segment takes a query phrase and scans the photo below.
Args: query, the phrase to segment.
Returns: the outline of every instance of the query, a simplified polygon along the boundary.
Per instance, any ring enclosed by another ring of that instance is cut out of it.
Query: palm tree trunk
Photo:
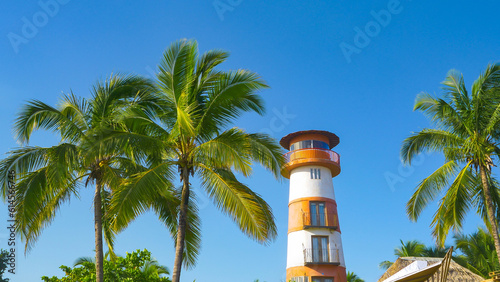
[[[491,226],[491,230],[494,241],[497,257],[500,263],[500,238],[498,232],[498,227],[497,220],[495,214],[495,208],[492,200],[491,193],[486,172],[486,168],[480,165],[480,171],[482,183],[483,187],[488,218]]]
[[[95,231],[95,235],[96,263],[95,262],[96,270],[96,282],[103,282],[104,277],[103,276],[103,244],[102,221],[102,214],[101,191],[101,185],[97,179],[96,182],[96,187],[94,199],[94,211]]]
[[[178,227],[176,243],[176,249],[174,265],[172,278],[172,282],[179,282],[180,278],[182,265],[184,248],[185,242],[185,238],[187,226],[187,218],[189,199],[190,188],[189,187],[189,172],[187,168],[182,168],[182,177],[183,185],[181,197],[181,202],[180,206]]]

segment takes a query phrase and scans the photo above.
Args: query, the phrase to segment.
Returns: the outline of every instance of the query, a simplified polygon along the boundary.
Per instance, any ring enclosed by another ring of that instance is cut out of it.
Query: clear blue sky
[[[437,203],[431,204],[417,224],[409,222],[405,214],[405,204],[417,183],[440,164],[441,156],[425,156],[421,164],[410,169],[401,167],[398,153],[402,140],[412,132],[430,125],[420,113],[411,112],[416,93],[423,91],[439,94],[440,83],[451,68],[463,71],[468,86],[489,63],[500,60],[499,12],[498,1],[384,1],[252,1],[248,0],[186,1],[76,1],[60,0],[57,8],[45,12],[37,1],[1,1],[0,34],[0,154],[16,146],[11,131],[13,117],[25,101],[36,98],[53,105],[62,92],[72,91],[80,96],[88,96],[90,87],[96,80],[117,72],[150,75],[166,47],[176,39],[189,38],[198,40],[201,52],[218,47],[233,53],[224,67],[228,69],[247,68],[260,73],[273,88],[262,92],[269,110],[265,116],[245,115],[238,124],[250,132],[267,132],[278,138],[296,130],[319,129],[332,131],[340,137],[341,143],[336,149],[342,156],[342,173],[334,179],[347,267],[367,281],[375,281],[384,272],[377,267],[380,261],[394,259],[393,250],[400,240],[418,239],[428,244],[433,243],[428,225]],[[228,218],[219,213],[203,194],[199,192],[203,229],[203,246],[197,267],[183,273],[182,281],[218,282],[251,281],[256,280],[272,282],[285,280],[288,181],[277,182],[265,170],[257,169],[252,177],[244,181],[268,201],[274,210],[279,231],[278,239],[268,246],[262,246],[246,238]],[[17,273],[11,281],[39,281],[42,275],[62,275],[59,264],[71,265],[78,256],[93,256],[92,190],[82,190],[81,196],[62,208],[55,221],[43,233],[32,252],[24,258],[22,249],[18,247]],[[145,214],[119,236],[116,245],[118,253],[146,248],[162,263],[172,268],[174,255],[173,243],[167,232],[151,214]],[[7,206],[0,207],[0,247],[6,247]],[[53,135],[40,133],[31,144],[44,146],[58,142]],[[482,223],[471,213],[464,230],[469,234]],[[390,17],[381,18],[382,24],[374,24],[375,17],[382,10],[391,10]],[[391,185],[385,178],[396,175],[400,181]],[[365,38],[356,32],[366,28],[371,37]]]

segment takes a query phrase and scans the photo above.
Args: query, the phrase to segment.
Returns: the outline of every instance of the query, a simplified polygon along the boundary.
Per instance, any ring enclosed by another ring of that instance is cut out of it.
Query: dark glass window
[[[292,151],[301,149],[310,148],[314,148],[329,149],[329,145],[326,143],[321,141],[313,140],[303,140],[305,141],[300,141],[295,143],[290,146],[290,150]]]
[[[321,179],[321,169],[311,168],[310,171],[310,175],[311,179]]]
[[[329,255],[328,240],[328,236],[311,236],[312,240],[312,256],[313,262],[329,262]]]
[[[329,145],[327,143],[320,141],[318,141],[314,140],[313,143],[313,148],[316,148],[329,149]]]
[[[312,227],[313,226],[326,226],[326,218],[325,216],[326,212],[325,202],[310,202],[310,213],[311,219],[310,219]]]

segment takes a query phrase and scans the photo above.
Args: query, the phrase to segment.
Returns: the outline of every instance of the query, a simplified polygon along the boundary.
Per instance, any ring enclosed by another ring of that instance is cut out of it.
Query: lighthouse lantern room
[[[288,242],[287,251],[287,281],[300,282],[346,282],[346,271],[342,246],[340,227],[332,179],[340,173],[340,162],[339,155],[330,149],[339,144],[339,137],[329,131],[309,130],[292,133],[282,138],[280,144],[290,152],[285,154],[286,163],[282,171],[283,176],[290,179],[289,202]]]

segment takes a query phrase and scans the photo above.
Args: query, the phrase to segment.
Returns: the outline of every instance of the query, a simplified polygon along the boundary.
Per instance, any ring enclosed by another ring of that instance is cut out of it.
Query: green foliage
[[[99,82],[94,86],[91,99],[80,98],[71,93],[60,98],[56,108],[37,100],[32,100],[25,104],[18,114],[14,126],[14,130],[17,140],[24,146],[10,151],[5,159],[0,161],[0,189],[2,196],[6,197],[8,186],[8,173],[12,170],[16,171],[17,180],[16,191],[16,230],[24,241],[27,252],[34,245],[44,228],[50,225],[61,205],[73,197],[77,197],[82,184],[98,184],[102,187],[103,209],[105,215],[110,201],[108,197],[113,189],[122,183],[126,177],[135,172],[133,169],[134,159],[129,147],[111,138],[110,134],[123,128],[118,122],[123,112],[130,108],[142,105],[151,97],[149,81],[135,76],[113,76],[106,80]],[[51,131],[60,136],[60,143],[49,147],[28,146],[31,136],[37,130]],[[115,234],[108,223],[113,219],[103,216],[104,235],[111,251]]]
[[[454,236],[455,242],[454,255],[452,258],[455,262],[477,274],[485,278],[489,278],[489,273],[500,270],[500,265],[498,261],[493,237],[485,228],[479,228],[478,231],[469,235],[457,234]],[[401,239],[401,246],[394,249],[394,254],[398,257],[434,257],[443,258],[448,251],[450,247],[426,246],[416,240],[404,242]],[[383,261],[378,266],[383,269],[387,269],[394,263],[389,261]]]
[[[391,267],[393,264],[393,262],[389,261],[385,260],[387,261],[381,261],[383,262],[379,263],[379,268],[383,269],[387,269]]]
[[[450,247],[426,246],[422,243],[416,240],[412,240],[404,242],[403,240],[400,240],[400,246],[394,249],[394,255],[397,257],[434,257],[443,258],[448,251]],[[389,261],[384,261],[379,264],[379,268],[383,269],[387,269],[392,266],[393,262]],[[462,259],[459,257],[452,257],[457,263],[461,263]]]
[[[412,257],[423,256],[425,248],[425,245],[415,240],[404,242],[400,239],[401,246],[396,248],[395,247],[394,254],[395,256],[400,257]]]
[[[417,155],[423,152],[441,152],[445,158],[444,164],[429,176],[420,182],[411,198],[407,204],[407,214],[411,220],[416,221],[425,207],[440,196],[439,205],[431,224],[437,244],[442,247],[450,230],[460,231],[467,213],[473,208],[483,219],[488,227],[495,228],[498,215],[494,211],[500,202],[500,194],[495,182],[491,177],[491,168],[494,159],[498,159],[500,155],[500,123],[500,64],[488,65],[485,70],[473,84],[470,93],[466,88],[462,75],[456,71],[451,70],[443,83],[443,97],[434,97],[427,93],[422,93],[417,96],[414,109],[423,112],[435,125],[436,129],[424,129],[419,132],[414,133],[404,141],[401,150],[401,156],[404,162],[410,164]],[[495,238],[498,242],[500,247],[500,238]]]
[[[129,184],[130,177],[144,170],[141,156],[136,154],[134,149],[143,146],[153,147],[151,142],[138,142],[134,140],[125,140],[115,137],[127,134],[123,129],[127,127],[123,120],[124,113],[138,107],[146,109],[154,102],[154,89],[149,80],[136,76],[127,76],[113,75],[106,80],[97,82],[92,91],[92,97],[88,99],[76,97],[73,93],[64,95],[58,100],[58,105],[54,107],[37,100],[32,100],[25,104],[17,116],[14,126],[14,130],[17,140],[24,146],[10,151],[7,157],[0,161],[0,188],[1,196],[6,197],[8,186],[8,173],[14,169],[17,177],[16,190],[16,231],[25,243],[25,250],[29,251],[34,245],[44,229],[52,222],[60,207],[72,198],[79,196],[80,187],[95,184],[94,206],[96,230],[95,238],[104,237],[112,256],[114,238],[117,231],[113,227],[114,215],[109,212],[113,191],[123,184]],[[48,130],[60,136],[59,141],[56,145],[48,147],[28,146],[31,136],[36,130]],[[103,249],[102,240],[96,240],[96,249],[97,264],[96,271],[101,272]],[[169,194],[164,192],[162,195],[155,195],[158,200],[164,200]],[[164,213],[164,217],[170,216]]]
[[[348,271],[347,274],[347,282],[364,282],[364,280],[359,277],[353,272]]]
[[[498,261],[493,238],[487,230],[480,228],[478,231],[470,235],[455,235],[455,243],[457,247],[463,255],[461,257],[464,262],[466,267],[475,273],[487,279],[489,272],[497,271],[500,270],[500,265]]]
[[[268,87],[259,74],[243,69],[228,71],[215,70],[229,55],[226,51],[212,50],[199,55],[196,41],[180,40],[168,47],[159,65],[156,84],[158,91],[158,108],[145,110],[140,108],[124,113],[123,118],[130,134],[122,136],[127,140],[155,140],[150,150],[144,150],[139,153],[148,157],[149,168],[130,180],[130,185],[121,185],[112,201],[112,212],[116,214],[115,223],[116,229],[121,230],[150,206],[159,214],[160,219],[168,228],[173,238],[180,236],[176,261],[187,267],[194,266],[200,247],[200,223],[195,198],[190,188],[189,177],[198,177],[202,188],[213,201],[217,208],[237,224],[243,233],[263,244],[268,243],[276,237],[277,230],[271,208],[261,197],[238,179],[237,174],[247,177],[252,174],[252,163],[257,163],[269,170],[278,178],[284,161],[281,148],[276,140],[265,134],[252,134],[231,125],[237,118],[246,112],[264,113],[263,101],[257,92]],[[188,195],[180,201],[180,208],[173,212],[179,212],[178,223],[170,217],[172,206],[179,206],[179,200],[173,205],[166,200],[158,200],[157,195],[163,195],[169,190],[179,199],[181,195]],[[174,276],[181,271],[177,262],[174,266]],[[183,187],[173,187],[179,176]],[[158,175],[166,176],[159,179]]]
[[[403,240],[400,240],[401,245],[400,246],[395,248],[394,251],[394,255],[397,257],[416,257],[423,256],[424,252],[426,248],[425,245],[416,240],[414,240],[403,242]],[[391,265],[392,267],[393,262],[388,261],[384,261],[379,264],[379,268],[386,269],[388,269]]]
[[[201,186],[219,209],[230,217],[246,235],[263,244],[269,243],[278,235],[271,208],[261,197],[238,179],[236,175],[251,176],[253,163],[258,163],[280,178],[280,170],[284,162],[281,146],[267,134],[253,134],[229,125],[246,112],[264,113],[264,104],[258,92],[268,86],[258,74],[247,70],[221,71],[214,69],[227,59],[230,54],[219,50],[212,50],[200,55],[195,41],[182,40],[172,44],[165,52],[160,64],[156,83],[136,76],[113,76],[94,85],[91,99],[78,98],[71,93],[62,97],[55,108],[37,100],[29,101],[17,116],[14,127],[16,138],[25,146],[11,151],[8,157],[0,161],[0,192],[6,196],[9,171],[15,168],[18,176],[16,213],[17,231],[29,250],[54,218],[61,205],[78,195],[81,186],[91,184],[96,184],[96,203],[101,202],[101,210],[96,209],[97,225],[101,219],[103,231],[108,247],[112,252],[115,235],[146,210],[154,211],[175,239],[181,233],[176,260],[188,267],[194,266],[200,249],[200,221],[194,193],[190,193],[189,176],[199,176]],[[26,146],[35,130],[48,130],[60,135],[60,143],[51,147]],[[96,242],[97,258],[102,256],[102,246]],[[174,265],[174,277],[180,273],[180,263]],[[183,187],[175,187],[180,175]],[[97,270],[102,267],[98,259]]]
[[[7,282],[10,280],[7,278],[3,278],[3,276],[8,266],[8,262],[9,258],[8,259],[9,253],[7,250],[1,249],[0,256],[0,282]]]
[[[134,282],[170,282],[170,279],[163,276],[169,274],[168,270],[165,266],[159,265],[157,261],[152,259],[150,251],[145,250],[138,250],[131,253],[127,253],[126,257],[117,257],[114,261],[108,260],[104,260],[104,281],[109,282],[133,281]],[[92,282],[96,280],[95,265],[94,260],[89,258],[79,258],[75,263],[73,268],[64,265],[59,268],[65,272],[65,276],[61,278],[43,276],[42,280],[46,282],[72,282],[76,281],[83,282]]]

